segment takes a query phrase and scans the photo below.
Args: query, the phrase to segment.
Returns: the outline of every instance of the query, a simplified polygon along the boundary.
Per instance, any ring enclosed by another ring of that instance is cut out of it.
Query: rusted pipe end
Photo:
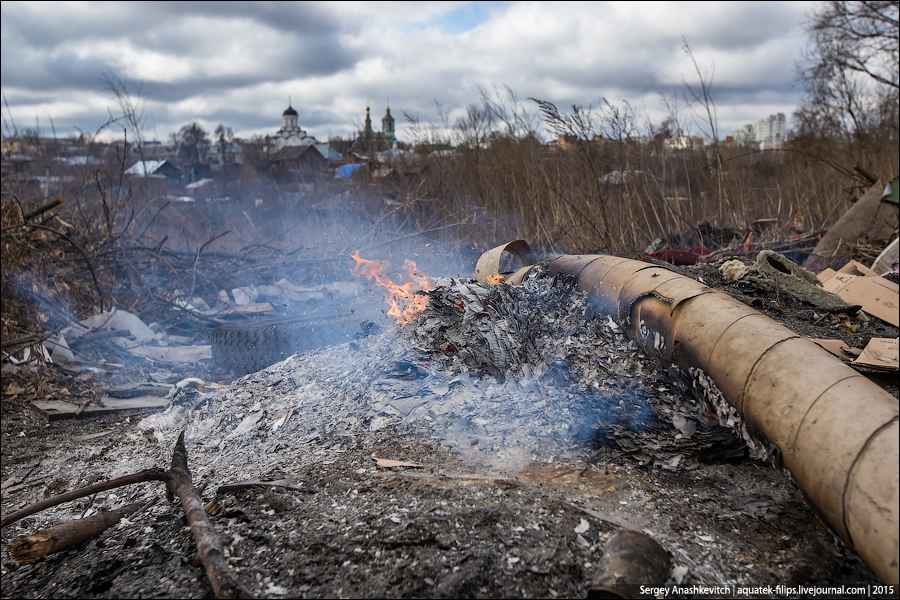
[[[603,556],[598,566],[598,574],[592,581],[588,597],[594,599],[610,599],[651,597],[648,593],[641,593],[641,589],[659,587],[665,583],[671,563],[669,555],[661,545],[645,534],[629,530],[624,530],[611,535],[606,545]]]
[[[523,240],[516,240],[487,251],[480,256],[476,264],[475,279],[480,283],[497,283],[504,280],[505,276],[499,272],[501,259],[505,252],[510,254],[517,258],[525,268],[535,264],[535,259],[533,251],[527,242]]]

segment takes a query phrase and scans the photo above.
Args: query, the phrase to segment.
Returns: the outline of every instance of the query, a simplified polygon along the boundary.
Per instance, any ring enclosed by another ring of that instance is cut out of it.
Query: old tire
[[[313,319],[308,317],[267,319],[256,319],[225,324],[213,330],[211,337],[213,359],[217,365],[244,373],[256,372],[287,358],[297,352],[306,351],[349,340],[354,332],[355,320],[347,316],[332,316]]]

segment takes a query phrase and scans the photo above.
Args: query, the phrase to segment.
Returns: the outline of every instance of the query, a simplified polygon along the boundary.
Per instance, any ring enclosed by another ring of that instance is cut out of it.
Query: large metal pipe
[[[546,262],[552,272],[574,275],[595,310],[610,315],[644,351],[667,364],[699,368],[712,377],[729,403],[741,414],[749,430],[782,450],[784,463],[819,516],[859,554],[885,584],[900,584],[898,565],[898,489],[900,485],[900,425],[897,399],[816,345],[742,303],[693,280],[654,265],[618,257],[589,255],[585,256],[563,256]],[[515,284],[528,274],[522,268],[507,280]]]

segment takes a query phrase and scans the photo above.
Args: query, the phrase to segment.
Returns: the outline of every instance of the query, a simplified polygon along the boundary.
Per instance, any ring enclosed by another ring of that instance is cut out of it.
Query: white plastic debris
[[[244,435],[254,429],[257,424],[265,412],[261,410],[257,410],[243,419],[241,423],[226,437],[226,441]]]
[[[93,330],[102,328],[107,330],[126,331],[140,343],[148,342],[154,338],[155,332],[138,317],[127,311],[114,309],[108,312],[100,313],[62,330],[61,335],[77,338],[82,336]]]
[[[60,332],[54,336],[52,336],[45,341],[42,348],[47,360],[52,358],[52,362],[60,364],[64,363],[75,358],[74,354],[69,347],[64,335]]]
[[[160,431],[165,430],[177,429],[188,423],[190,419],[190,411],[184,407],[180,406],[171,406],[163,412],[151,415],[141,420],[138,424],[138,428],[143,431],[154,431],[157,436],[157,440],[161,443],[163,442],[158,435]]]
[[[259,296],[259,292],[251,286],[244,286],[232,289],[232,294],[234,298],[235,302],[238,306],[244,306],[256,301]]]

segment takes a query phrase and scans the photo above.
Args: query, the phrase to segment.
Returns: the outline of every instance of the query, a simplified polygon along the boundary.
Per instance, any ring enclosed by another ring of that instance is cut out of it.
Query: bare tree
[[[214,131],[216,138],[223,138],[229,142],[233,141],[234,137],[233,130],[232,128],[220,123]]]
[[[475,105],[468,105],[465,116],[458,118],[456,122],[456,129],[460,145],[474,152],[476,157],[479,153],[479,149],[486,144],[493,129],[493,116],[491,110]]]
[[[874,126],[879,126],[879,116],[897,114],[892,110],[885,111],[885,107],[896,106],[898,99],[898,50],[900,44],[898,21],[900,1],[834,1],[822,3],[813,13],[807,27],[812,43],[799,65],[799,75],[806,92],[804,106],[797,114],[802,129],[840,136],[843,132],[851,132],[859,139],[865,138]]]
[[[234,134],[232,128],[220,123],[214,131],[215,144],[218,146],[220,155],[221,155],[223,166],[230,161],[229,155],[232,143],[234,140]]]
[[[875,1],[836,1],[826,2],[815,11],[809,27],[815,44],[815,55],[822,63],[834,65],[841,70],[863,74],[880,84],[896,90],[898,86],[898,49],[900,43],[898,36],[898,9],[900,2],[885,0]]]
[[[435,150],[443,150],[452,148],[452,141],[451,136],[453,129],[450,124],[449,115],[439,101],[435,100],[435,104],[439,123],[424,122],[416,115],[403,111],[404,116],[408,123],[407,132],[413,146],[417,152],[428,154]]]
[[[172,134],[173,140],[177,145],[177,153],[178,157],[191,165],[192,178],[197,176],[197,168],[201,163],[204,155],[211,145],[207,132],[197,123],[195,122],[188,125],[183,126],[177,134]]]

